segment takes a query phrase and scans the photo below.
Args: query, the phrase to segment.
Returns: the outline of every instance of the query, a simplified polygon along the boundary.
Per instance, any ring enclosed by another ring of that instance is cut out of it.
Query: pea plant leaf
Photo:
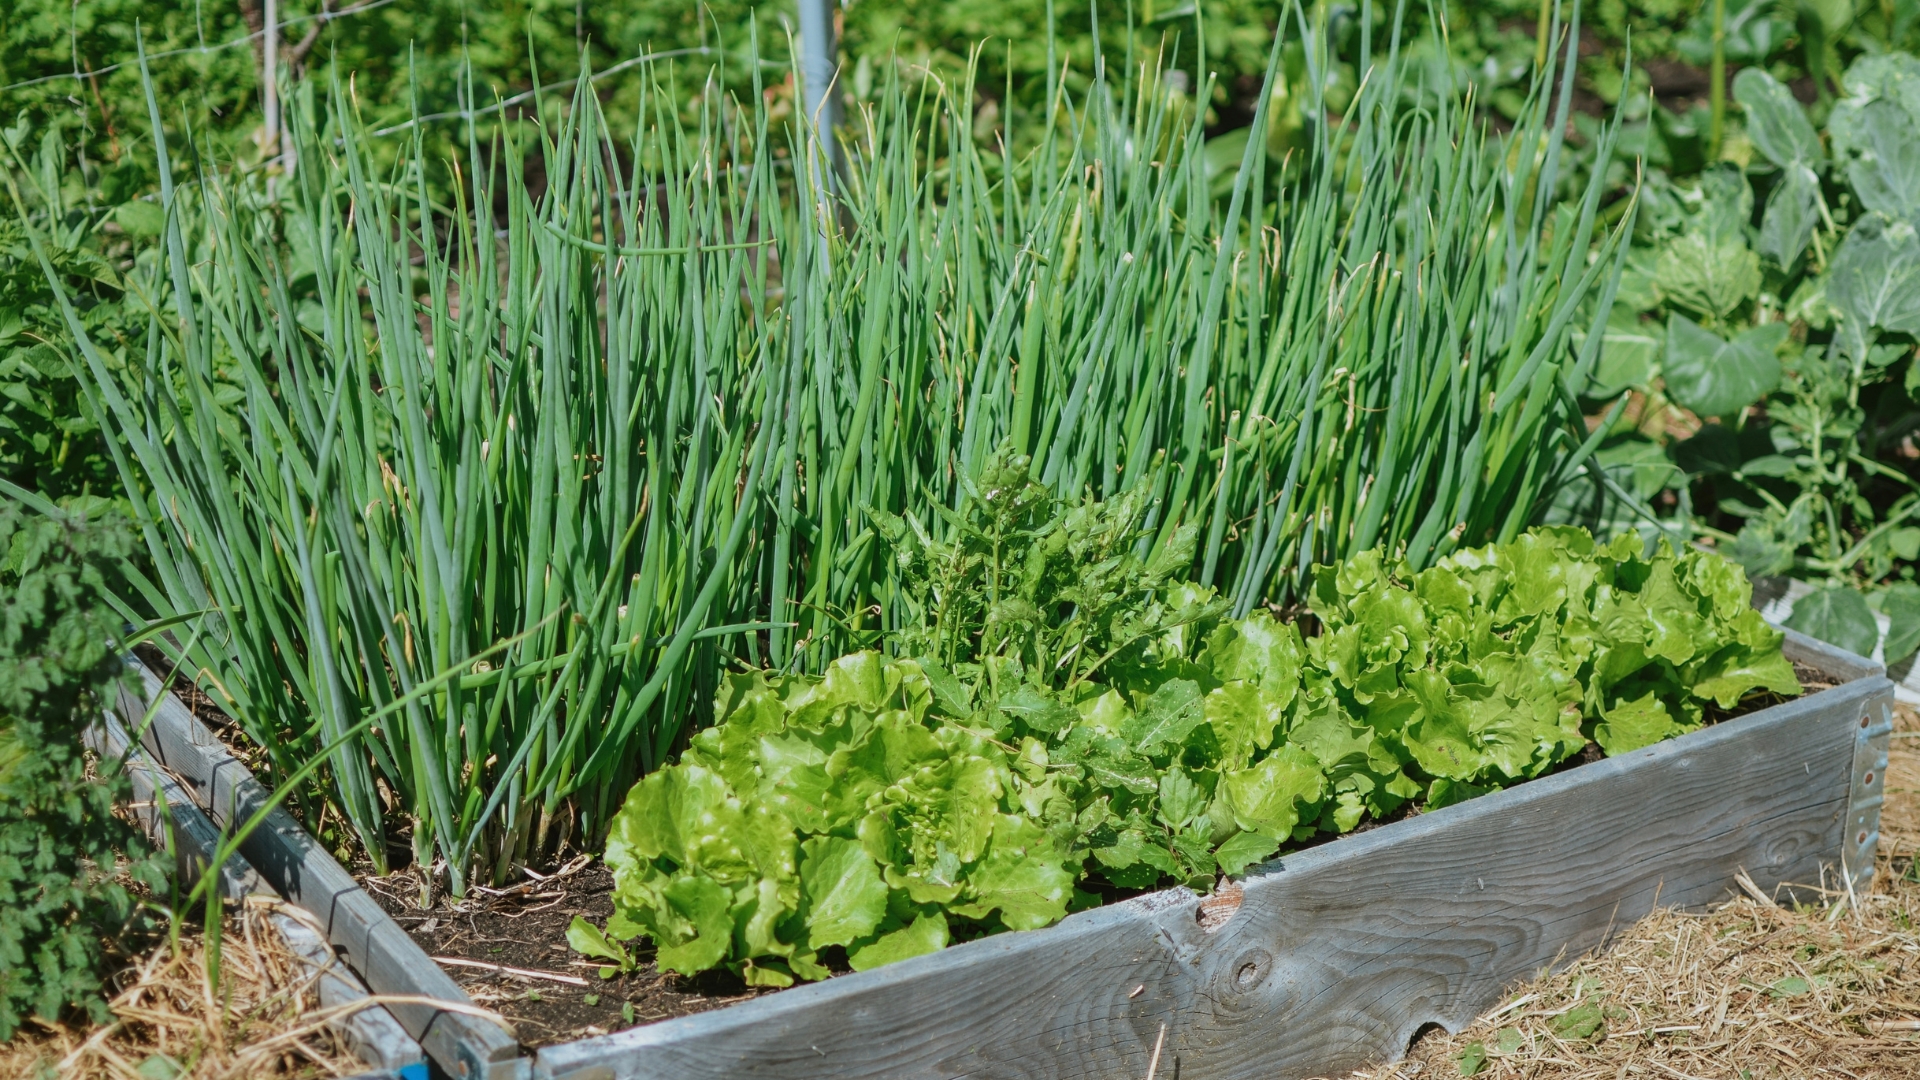
[[[1586,396],[1599,400],[1610,399],[1628,389],[1647,384],[1664,350],[1664,329],[1656,322],[1641,320],[1637,311],[1626,304],[1617,303],[1610,313],[1602,338],[1599,355],[1585,390]],[[1576,335],[1576,344],[1584,344],[1584,334]]]
[[[1920,333],[1920,237],[1912,224],[1868,214],[1855,224],[1835,254],[1828,274],[1827,299],[1841,314],[1841,339],[1850,355],[1865,359],[1877,331]]]
[[[1811,169],[1800,162],[1787,164],[1782,178],[1769,195],[1757,242],[1757,250],[1780,267],[1790,267],[1806,249],[1819,222],[1819,180]]]
[[[1677,403],[1701,416],[1729,416],[1737,413],[1778,387],[1782,370],[1773,350],[1785,339],[1786,326],[1777,323],[1765,324],[1742,332],[1730,341],[1677,313],[1669,318],[1663,373],[1668,394]]]
[[[1891,586],[1880,596],[1880,610],[1889,617],[1889,626],[1884,643],[1884,657],[1889,666],[1911,657],[1920,645],[1920,586],[1909,582],[1901,582]]]
[[[1835,104],[1828,123],[1836,157],[1846,164],[1848,178],[1863,205],[1888,217],[1920,224],[1920,88],[1920,59],[1898,52],[1863,57],[1854,63],[1842,80],[1848,95]]]
[[[1776,166],[1786,169],[1794,165],[1809,166],[1824,162],[1825,154],[1818,135],[1788,88],[1759,67],[1746,67],[1733,80],[1733,94],[1746,111],[1746,131],[1753,144]]]
[[[1715,322],[1724,321],[1758,293],[1762,281],[1759,258],[1739,235],[1713,236],[1703,231],[1690,231],[1669,242],[1656,258],[1655,289],[1665,302],[1684,308]]]
[[[1836,583],[1820,588],[1796,601],[1785,625],[1795,630],[1862,656],[1869,656],[1880,638],[1878,625],[1864,597],[1849,585]]]

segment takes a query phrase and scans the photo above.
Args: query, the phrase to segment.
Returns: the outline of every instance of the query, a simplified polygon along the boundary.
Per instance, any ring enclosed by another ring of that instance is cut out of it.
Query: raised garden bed
[[[1695,907],[1724,898],[1741,872],[1768,893],[1859,886],[1872,874],[1893,688],[1879,665],[1789,632],[1785,647],[1811,693],[1672,740],[1277,858],[1209,898],[1172,888],[1072,916],[1050,929],[991,937],[892,965],[616,1033],[545,1046],[531,1058],[512,1056],[498,1029],[459,1012],[396,1008],[394,1013],[451,1075],[596,1080],[648,1077],[1142,1076],[1186,1076],[1263,1078],[1323,1075],[1403,1053],[1413,1034],[1431,1023],[1458,1030],[1514,982],[1594,948],[1659,904]],[[277,887],[327,920],[330,937],[378,993],[419,993],[431,981],[444,1001],[465,997],[413,941],[283,814],[254,862]],[[223,774],[242,770],[182,708],[165,708],[148,741],[225,826],[253,781],[190,775],[201,759]],[[304,869],[315,854],[334,870]]]

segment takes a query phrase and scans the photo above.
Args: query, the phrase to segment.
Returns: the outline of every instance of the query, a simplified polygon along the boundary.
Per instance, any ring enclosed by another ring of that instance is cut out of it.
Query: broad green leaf
[[[1784,340],[1786,326],[1773,322],[1744,331],[1731,342],[1676,312],[1669,320],[1663,373],[1668,394],[1677,403],[1702,417],[1733,416],[1771,391],[1779,384],[1781,369],[1773,350]]]
[[[865,971],[887,964],[939,951],[948,945],[949,929],[945,915],[936,911],[917,915],[909,926],[882,935],[871,943],[849,951],[848,964],[856,971]]]
[[[1553,1019],[1552,1028],[1554,1035],[1569,1042],[1575,1042],[1605,1036],[1605,1017],[1601,1004],[1590,998]]]
[[[1272,690],[1280,708],[1285,709],[1296,689],[1305,652],[1298,629],[1294,624],[1281,622],[1263,611],[1245,619],[1221,625],[1208,639],[1202,662],[1210,665],[1215,679],[1222,683],[1244,680]]]
[[[1292,746],[1282,746],[1253,767],[1221,775],[1219,790],[1228,811],[1241,829],[1273,836],[1288,836],[1301,819],[1303,809],[1317,804],[1325,795],[1325,778],[1319,763],[1307,752]]]
[[[1793,164],[1788,166],[1782,178],[1769,195],[1757,243],[1759,253],[1770,258],[1780,267],[1790,267],[1806,248],[1819,222],[1819,180],[1806,165]]]
[[[1769,640],[1759,646],[1737,643],[1723,647],[1702,668],[1691,692],[1695,697],[1712,700],[1723,709],[1731,709],[1748,694],[1760,689],[1791,697],[1799,692],[1800,686],[1791,664],[1781,652],[1779,633],[1766,626],[1756,612],[1750,612],[1753,622],[1758,624]]]
[[[669,941],[655,936],[657,950],[656,963],[660,968],[690,976],[717,966],[728,954],[733,939],[732,894],[725,886],[705,876],[681,876],[672,880],[661,892],[664,909],[673,919],[677,931]]]
[[[1652,693],[1630,701],[1625,701],[1607,710],[1602,721],[1595,728],[1594,740],[1610,755],[1627,753],[1659,742],[1684,732],[1687,728],[1675,722],[1670,712]]]
[[[768,735],[760,738],[755,745],[756,754],[747,759],[747,765],[758,772],[760,797],[768,800],[804,832],[827,832],[833,823],[827,812],[832,781],[827,769],[828,753],[809,738],[790,735]]]
[[[871,933],[885,915],[888,890],[876,865],[858,841],[824,835],[803,842],[800,876],[804,896],[808,943],[815,948],[847,944]]]
[[[1670,241],[1659,253],[1655,273],[1656,288],[1664,300],[1716,321],[1724,321],[1758,293],[1762,281],[1758,255],[1737,236],[1714,239],[1701,232],[1689,232]],[[1669,326],[1669,344],[1671,356],[1671,330]]]
[[[1457,695],[1444,676],[1432,671],[1416,671],[1408,674],[1407,685],[1421,705],[1419,714],[1405,729],[1402,738],[1421,768],[1431,776],[1465,781],[1478,776],[1490,763],[1474,738],[1467,703]]]
[[[1484,1070],[1488,1059],[1487,1048],[1483,1042],[1473,1041],[1454,1059],[1460,1077],[1474,1077]]]
[[[1337,775],[1365,766],[1374,741],[1375,731],[1366,724],[1355,722],[1341,706],[1338,698],[1330,694],[1309,698],[1296,724],[1288,733],[1288,742],[1309,752],[1329,773]]]
[[[1842,317],[1841,338],[1851,356],[1865,358],[1873,329],[1909,333],[1920,332],[1920,239],[1913,225],[1869,215],[1858,220],[1835,254],[1827,276],[1826,297]]]
[[[1825,156],[1819,137],[1798,101],[1789,89],[1759,67],[1746,67],[1733,79],[1733,94],[1747,112],[1746,132],[1756,147],[1775,165],[1784,169],[1792,165],[1810,166],[1822,162]]]
[[[1920,646],[1920,585],[1902,581],[1888,587],[1879,600],[1881,611],[1889,617],[1889,626],[1884,643],[1884,654],[1887,664],[1892,665],[1906,659]]]
[[[1012,930],[1037,929],[1064,918],[1077,875],[1062,865],[1045,830],[1019,816],[999,815],[994,819],[992,846],[986,857],[968,875],[968,892],[976,906],[997,911],[1003,924]]]
[[[1049,693],[1023,681],[1016,689],[999,699],[998,706],[1001,711],[1024,725],[1026,730],[1041,735],[1051,735],[1065,728],[1076,719],[1075,711],[1059,701]]]
[[[1176,830],[1182,828],[1206,810],[1209,798],[1208,793],[1183,770],[1178,768],[1170,768],[1161,775],[1157,813],[1163,823]]]
[[[1195,727],[1205,719],[1204,701],[1197,683],[1186,679],[1175,679],[1162,684],[1140,707],[1138,712],[1125,723],[1122,734],[1138,753],[1152,755],[1182,744]]]
[[[1178,873],[1179,864],[1170,851],[1164,831],[1154,828],[1151,834],[1137,822],[1118,832],[1112,844],[1094,849],[1093,854],[1101,866],[1103,875],[1120,887],[1141,888],[1152,886],[1163,876]]]
[[[1590,398],[1609,399],[1628,389],[1647,384],[1664,348],[1664,329],[1656,322],[1641,320],[1637,311],[1622,303],[1616,303],[1609,316],[1603,335],[1599,353],[1584,393]],[[1576,345],[1584,344],[1585,332],[1576,332]]]
[[[1222,844],[1214,853],[1221,872],[1231,876],[1240,875],[1248,866],[1265,860],[1278,850],[1282,841],[1256,831],[1239,831]]]
[[[1828,120],[1836,157],[1846,163],[1848,178],[1860,200],[1867,208],[1911,223],[1920,222],[1920,95],[1914,88],[1920,81],[1920,61],[1902,52],[1862,58],[1850,68],[1844,80],[1848,96],[1836,104]]]
[[[736,887],[733,900],[734,938],[735,955],[744,955],[750,962],[756,958],[789,955],[794,945],[780,938],[779,929],[799,910],[799,885],[795,880],[761,876],[748,887]]]
[[[1255,754],[1273,744],[1275,731],[1285,723],[1286,711],[1283,701],[1273,692],[1249,682],[1231,682],[1210,692],[1204,700],[1204,714],[1220,747],[1223,768],[1239,768],[1250,762]]]
[[[1871,654],[1880,637],[1878,625],[1864,597],[1852,587],[1844,584],[1829,584],[1794,601],[1792,613],[1785,623],[1788,627],[1864,657]]]
[[[1664,447],[1646,437],[1635,432],[1606,442],[1593,454],[1593,462],[1617,483],[1643,501],[1652,499],[1662,491],[1684,483],[1684,475],[1669,457]]]
[[[566,938],[570,947],[585,956],[612,961],[624,968],[630,963],[628,954],[624,947],[609,938],[601,928],[576,915],[567,927]]]
[[[1426,810],[1435,810],[1474,799],[1490,792],[1493,788],[1486,786],[1476,785],[1457,780],[1441,777],[1432,781],[1427,791]]]
[[[128,234],[136,237],[147,238],[159,236],[164,227],[165,213],[157,203],[139,200],[121,204],[114,210],[114,218]]]
[[[1076,727],[1059,747],[1058,758],[1062,762],[1078,765],[1086,771],[1088,780],[1099,787],[1111,791],[1127,790],[1141,795],[1157,791],[1157,771],[1151,762],[1135,753],[1122,738],[1101,734],[1088,727]]]
[[[1788,976],[1777,980],[1768,987],[1769,996],[1778,999],[1801,996],[1812,992],[1813,986],[1807,979],[1799,976]]]
[[[1795,34],[1794,9],[1769,0],[1726,0],[1719,26],[1722,52],[1726,60],[1737,63],[1762,63],[1772,56]],[[1680,13],[1695,12],[1683,31],[1674,38],[1674,48],[1686,61],[1704,69],[1711,64],[1714,51],[1714,5],[1671,9]],[[1652,9],[1635,7],[1635,12]]]
[[[694,764],[676,769],[665,769],[636,783],[612,821],[611,835],[607,836],[607,864],[615,870],[663,857],[684,866],[699,862],[704,851],[728,845],[728,839],[720,835],[720,822],[739,818],[739,804],[725,780]]]

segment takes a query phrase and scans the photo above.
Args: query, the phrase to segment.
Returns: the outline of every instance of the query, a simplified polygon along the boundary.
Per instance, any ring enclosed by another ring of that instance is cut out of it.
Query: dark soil
[[[419,881],[407,870],[380,877],[358,870],[365,890],[482,1006],[498,1011],[515,1025],[521,1042],[530,1049],[725,1006],[765,992],[723,972],[708,972],[694,979],[657,971],[644,944],[637,950],[642,961],[636,972],[603,980],[599,964],[572,952],[566,941],[566,928],[576,915],[602,926],[612,912],[610,870],[578,858],[555,875],[499,890],[473,888],[465,902],[442,899],[426,910],[419,908]],[[536,973],[523,974],[445,963],[446,957]]]

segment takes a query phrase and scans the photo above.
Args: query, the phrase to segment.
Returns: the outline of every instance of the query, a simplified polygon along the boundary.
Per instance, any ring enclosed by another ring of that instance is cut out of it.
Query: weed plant
[[[0,1040],[8,1039],[30,1015],[55,1021],[73,1012],[101,1022],[108,1013],[100,989],[110,945],[139,914],[127,880],[161,886],[160,864],[148,857],[140,833],[113,811],[128,789],[123,775],[90,776],[81,735],[116,691],[124,670],[113,644],[123,625],[108,599],[135,539],[120,516],[79,507],[54,517],[27,513],[11,502],[0,502]]]

